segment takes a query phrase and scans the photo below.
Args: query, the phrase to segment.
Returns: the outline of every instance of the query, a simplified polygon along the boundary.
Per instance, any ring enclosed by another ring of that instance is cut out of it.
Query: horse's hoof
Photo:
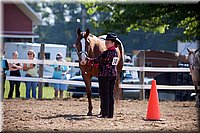
[[[89,112],[88,111],[87,116],[92,116],[92,114],[93,113]]]

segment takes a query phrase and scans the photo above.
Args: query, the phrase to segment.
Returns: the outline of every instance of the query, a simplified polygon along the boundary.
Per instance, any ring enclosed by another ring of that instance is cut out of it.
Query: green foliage
[[[181,40],[182,39],[187,40],[192,39],[198,36],[200,32],[198,27],[199,25],[199,16],[196,12],[199,10],[195,4],[144,4],[128,3],[110,2],[106,3],[103,1],[92,0],[88,1],[82,2],[84,5],[77,3],[68,3],[64,1],[58,2],[48,2],[28,3],[37,13],[41,15],[44,24],[39,26],[35,27],[34,32],[40,37],[34,41],[38,42],[47,43],[60,43],[68,45],[68,49],[75,43],[77,35],[76,32],[77,28],[82,28],[82,18],[83,16],[82,11],[86,8],[87,14],[85,17],[86,20],[85,27],[89,28],[91,33],[97,36],[104,34],[108,32],[115,32],[123,42],[126,53],[130,53],[134,50],[144,50],[148,49],[157,50],[163,50],[176,51],[177,39]],[[71,19],[68,21],[64,20],[67,17]],[[55,22],[52,25],[52,20]]]
[[[93,15],[91,14],[101,15],[103,11],[105,14],[105,12],[109,13],[109,16],[96,20],[92,20],[93,25],[98,28],[102,28],[107,32],[115,28],[115,32],[122,33],[130,32],[132,30],[142,30],[146,32],[160,33],[162,34],[167,32],[165,31],[176,28],[180,28],[184,30],[183,31],[184,39],[187,40],[193,39],[200,36],[199,23],[199,13],[198,8],[199,10],[199,4],[139,4],[131,3],[133,4],[128,4],[120,3],[122,4],[110,3],[106,3],[102,4],[96,3],[97,4],[91,3],[85,3],[86,8],[89,9],[87,13],[91,15]]]
[[[76,38],[76,29],[79,27],[81,27],[81,23],[79,23],[78,24],[77,19],[80,19],[82,14],[81,13],[78,9],[82,5],[78,4],[70,4],[66,2],[43,2],[39,3],[28,3],[37,13],[41,15],[43,22],[43,24],[35,28],[35,33],[39,35],[41,37],[35,40],[37,42],[49,43],[62,44],[68,45],[70,47],[73,45]],[[70,18],[70,21],[67,21],[66,18]]]

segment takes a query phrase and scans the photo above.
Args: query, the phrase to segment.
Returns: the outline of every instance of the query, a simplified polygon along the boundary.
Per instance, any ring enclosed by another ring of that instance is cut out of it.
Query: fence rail
[[[43,78],[39,78],[23,77],[18,77],[10,76],[6,76],[7,81],[8,80],[19,81],[30,81],[35,82],[52,83],[59,83],[66,84],[85,85],[83,81],[79,81],[65,80],[48,79]],[[164,90],[194,90],[194,86],[182,85],[179,86],[175,85],[177,86],[167,85],[157,85],[157,89]],[[120,87],[124,89],[143,89],[141,88],[147,89],[151,89],[151,85],[147,85],[133,84],[120,84]],[[99,87],[99,86],[98,82],[92,82],[92,86],[95,87]]]
[[[6,76],[7,81],[8,80],[23,81],[46,82],[51,83],[75,84],[85,85],[83,84],[85,83],[80,81],[62,80],[51,79],[41,78],[36,78],[24,77],[20,77]],[[124,70],[142,71],[145,72],[189,72],[189,68],[173,68],[155,67],[136,67],[124,66],[123,69]],[[27,63],[44,64],[48,65],[53,64],[59,65],[74,66],[79,66],[79,63],[75,62],[61,62],[54,60],[55,61],[49,60],[34,60],[16,59],[7,59],[9,63]],[[194,87],[192,86],[179,86],[161,85],[157,85],[157,89],[161,89],[176,90],[194,90]],[[151,87],[151,85],[133,84],[120,84],[121,88],[128,89],[150,89]],[[98,87],[98,83],[92,82],[92,86],[97,87]]]
[[[190,72],[189,68],[180,68],[170,67],[164,68],[166,67],[135,67],[125,66],[124,65],[123,70],[130,70],[139,71],[154,72]],[[71,66],[79,66],[79,63],[75,62],[61,62],[54,60],[55,61],[49,60],[33,60],[17,59],[18,60],[14,59],[7,59],[9,63],[28,63],[43,64],[49,65],[52,64],[60,65]]]

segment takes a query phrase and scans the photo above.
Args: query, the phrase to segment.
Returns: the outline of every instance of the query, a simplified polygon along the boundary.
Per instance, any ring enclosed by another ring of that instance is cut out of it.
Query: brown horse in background
[[[196,106],[199,107],[200,107],[200,56],[199,49],[195,50],[190,50],[192,49],[187,48],[188,52],[188,60],[190,65],[189,69],[190,67],[190,71],[192,78],[193,83],[195,87],[196,99]]]
[[[87,57],[94,58],[99,56],[103,51],[107,50],[106,46],[105,45],[105,40],[101,38],[106,37],[104,36],[97,37],[91,34],[90,33],[88,27],[86,31],[87,32],[81,32],[80,27],[77,31],[77,35],[78,35],[75,46],[77,51],[77,54],[79,58],[79,66],[81,70],[83,79],[85,83],[86,87],[86,90],[88,101],[89,106],[88,107],[89,111],[88,111],[87,115],[92,115],[92,110],[93,108],[91,100],[91,93],[92,95],[91,86],[91,79],[93,76],[98,77],[98,67],[97,67],[93,64],[89,64],[87,60]],[[117,66],[117,77],[114,91],[115,99],[119,99],[121,94],[121,90],[119,86],[120,80],[120,73],[121,73],[124,62],[124,49],[122,43],[118,45],[118,46],[116,49],[118,53],[118,56],[119,60]]]

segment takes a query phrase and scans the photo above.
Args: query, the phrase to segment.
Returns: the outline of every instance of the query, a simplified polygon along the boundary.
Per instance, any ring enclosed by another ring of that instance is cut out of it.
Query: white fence
[[[79,81],[63,80],[50,79],[42,78],[21,77],[7,76],[6,76],[7,81],[8,80],[23,81],[46,82],[53,83],[74,84],[77,84],[84,85],[84,82]],[[189,68],[173,68],[147,67],[134,67],[124,66],[123,69],[124,70],[145,71],[143,72],[189,72]],[[17,59],[19,60],[13,59],[7,59],[9,63],[27,63],[46,64],[53,64],[71,66],[79,66],[78,63],[74,62],[61,62],[49,60],[31,60]],[[157,89],[161,89],[176,90],[194,90],[194,86],[188,86],[184,85],[180,86],[161,85],[157,85]],[[121,88],[132,89],[151,89],[151,85],[133,84],[120,84]],[[98,83],[94,82],[92,82],[92,86],[97,86],[98,88]]]

